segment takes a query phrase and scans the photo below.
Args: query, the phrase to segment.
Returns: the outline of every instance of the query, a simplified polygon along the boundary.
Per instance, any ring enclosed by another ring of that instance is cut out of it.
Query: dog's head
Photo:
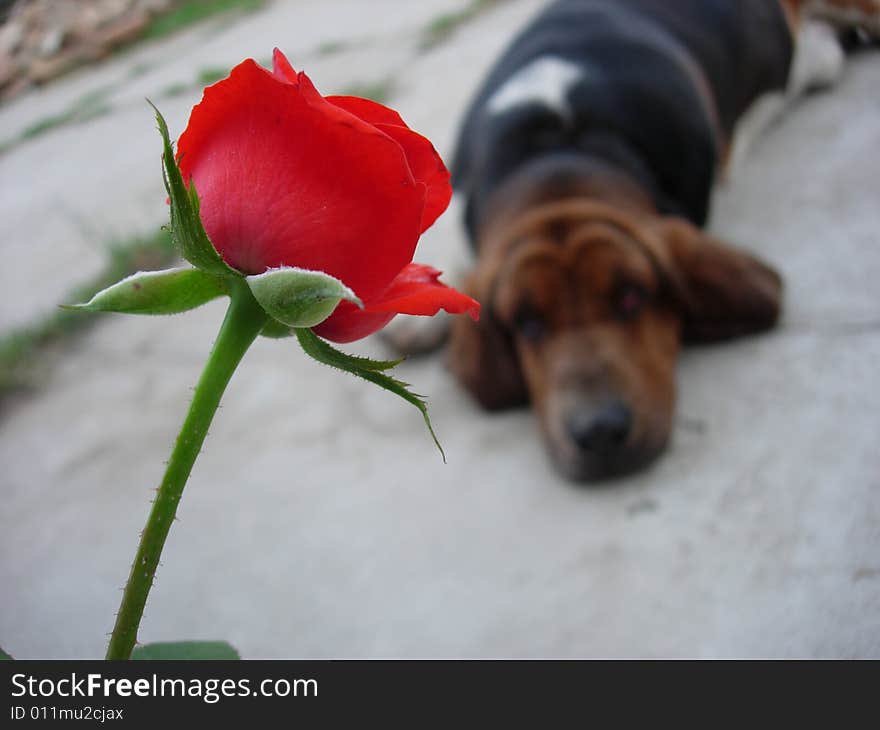
[[[451,368],[486,409],[499,409],[531,402],[538,414],[549,450],[560,472],[575,480],[593,480],[628,473],[649,463],[663,450],[671,431],[675,398],[675,368],[681,341],[718,340],[768,328],[777,321],[782,280],[773,270],[745,253],[714,240],[681,219],[624,211],[612,205],[583,198],[539,204],[500,226],[490,226],[481,239],[478,265],[466,286],[483,307],[479,324],[458,317],[453,329],[450,356]]]

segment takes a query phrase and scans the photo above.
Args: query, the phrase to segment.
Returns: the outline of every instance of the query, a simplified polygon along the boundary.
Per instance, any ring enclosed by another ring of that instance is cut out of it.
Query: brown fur
[[[539,415],[547,445],[561,472],[574,479],[588,479],[628,472],[649,462],[664,448],[670,433],[675,401],[675,368],[681,340],[716,340],[766,329],[774,324],[779,314],[781,279],[771,269],[748,255],[715,240],[687,222],[646,212],[637,213],[593,200],[574,198],[538,206],[486,236],[479,262],[466,287],[484,306],[479,324],[458,317],[452,328],[450,367],[486,409],[501,409],[530,401]],[[567,422],[575,412],[591,413],[611,401],[624,403],[633,415],[633,424],[624,444],[612,453],[593,454],[581,452],[566,434]]]

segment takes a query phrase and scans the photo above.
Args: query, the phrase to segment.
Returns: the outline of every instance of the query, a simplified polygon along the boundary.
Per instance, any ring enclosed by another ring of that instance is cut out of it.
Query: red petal
[[[327,96],[327,101],[341,108],[371,124],[389,124],[399,126],[408,127],[398,112],[377,102],[365,98],[350,96]]]
[[[249,59],[232,70],[230,77],[206,89],[201,103],[194,108],[188,126],[178,142],[179,163],[185,180],[193,180],[200,197],[202,221],[213,244],[230,265],[245,273],[261,273],[270,267],[294,266],[326,272],[342,280],[366,301],[385,290],[390,282],[411,259],[419,236],[424,196],[423,186],[413,179],[401,145],[382,132],[322,98],[304,74],[297,74],[294,84],[288,74],[293,73],[282,54],[276,53],[276,69],[285,78],[284,82]]]
[[[407,128],[377,123],[376,127],[393,138],[403,147],[414,178],[426,186],[425,206],[422,215],[420,233],[426,231],[447,208],[453,195],[450,183],[450,173],[433,146],[426,138]]]
[[[292,84],[297,84],[297,74],[283,53],[277,47],[273,51],[273,75],[280,81]]]
[[[475,322],[479,318],[480,304],[475,300],[440,282],[439,278],[442,272],[427,265],[411,263],[396,277],[386,291],[377,299],[366,302],[364,311],[368,313],[387,312],[415,315],[433,316],[441,309],[453,314],[468,313]]]
[[[429,266],[412,263],[403,270],[381,296],[374,300],[365,302],[365,309],[361,310],[347,302],[342,302],[330,317],[313,330],[320,336],[335,342],[348,342],[363,338],[382,328],[398,313],[415,315],[434,316],[441,309],[453,314],[467,313],[475,320],[479,318],[480,303],[437,281],[441,272]]]
[[[375,102],[357,97],[331,96],[327,100],[335,105],[348,111],[363,120],[374,125],[394,139],[403,147],[414,178],[426,185],[427,191],[421,226],[421,233],[428,229],[448,207],[452,194],[449,172],[436,150],[428,139],[410,129],[396,111]]]
[[[314,332],[325,339],[339,343],[346,343],[361,339],[383,328],[394,317],[396,313],[366,313],[347,301],[343,301],[337,307],[329,318],[312,329]]]

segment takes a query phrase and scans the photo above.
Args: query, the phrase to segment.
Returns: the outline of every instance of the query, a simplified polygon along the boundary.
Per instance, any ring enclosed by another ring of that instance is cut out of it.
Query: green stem
[[[138,628],[164,545],[186,483],[225,389],[240,361],[266,322],[268,318],[243,280],[231,279],[231,301],[225,318],[196,388],[190,408],[179,434],[145,526],[124,592],[106,655],[106,659],[128,659],[136,642]]]

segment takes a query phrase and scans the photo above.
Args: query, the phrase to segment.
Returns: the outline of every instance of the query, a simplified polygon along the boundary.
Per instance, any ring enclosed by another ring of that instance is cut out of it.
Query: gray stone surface
[[[787,277],[786,312],[782,327],[771,335],[685,353],[680,368],[679,420],[670,452],[652,470],[602,490],[573,489],[551,471],[527,411],[487,417],[473,406],[435,358],[401,366],[402,377],[430,396],[433,420],[450,459],[444,466],[414,411],[390,395],[311,363],[291,341],[258,341],[233,382],[185,494],[141,628],[143,641],[228,638],[248,657],[549,656],[880,657],[880,339],[877,171],[880,167],[880,54],[867,53],[852,60],[838,89],[806,100],[765,136],[717,196],[712,229],[770,259]],[[429,54],[416,53],[417,31],[435,16],[465,2],[304,0],[277,4],[232,26],[210,24],[155,46],[146,46],[0,109],[3,139],[97,88],[111,87],[112,114],[87,124],[56,130],[0,156],[2,329],[55,306],[68,288],[101,266],[100,241],[157,224],[165,215],[153,119],[141,99],[192,77],[201,66],[231,65],[247,55],[263,58],[278,44],[327,91],[394,76],[396,107],[448,155],[457,118],[481,71],[539,1],[512,0],[477,18]],[[151,496],[224,308],[218,303],[169,319],[111,317],[76,342],[42,391],[7,413],[0,425],[0,646],[19,657],[100,657]],[[418,261],[446,260],[461,243],[455,209],[421,243]],[[197,94],[159,100],[173,130],[180,131]],[[315,51],[324,41],[358,41],[338,55],[322,56]],[[355,349],[380,353],[375,339]]]

